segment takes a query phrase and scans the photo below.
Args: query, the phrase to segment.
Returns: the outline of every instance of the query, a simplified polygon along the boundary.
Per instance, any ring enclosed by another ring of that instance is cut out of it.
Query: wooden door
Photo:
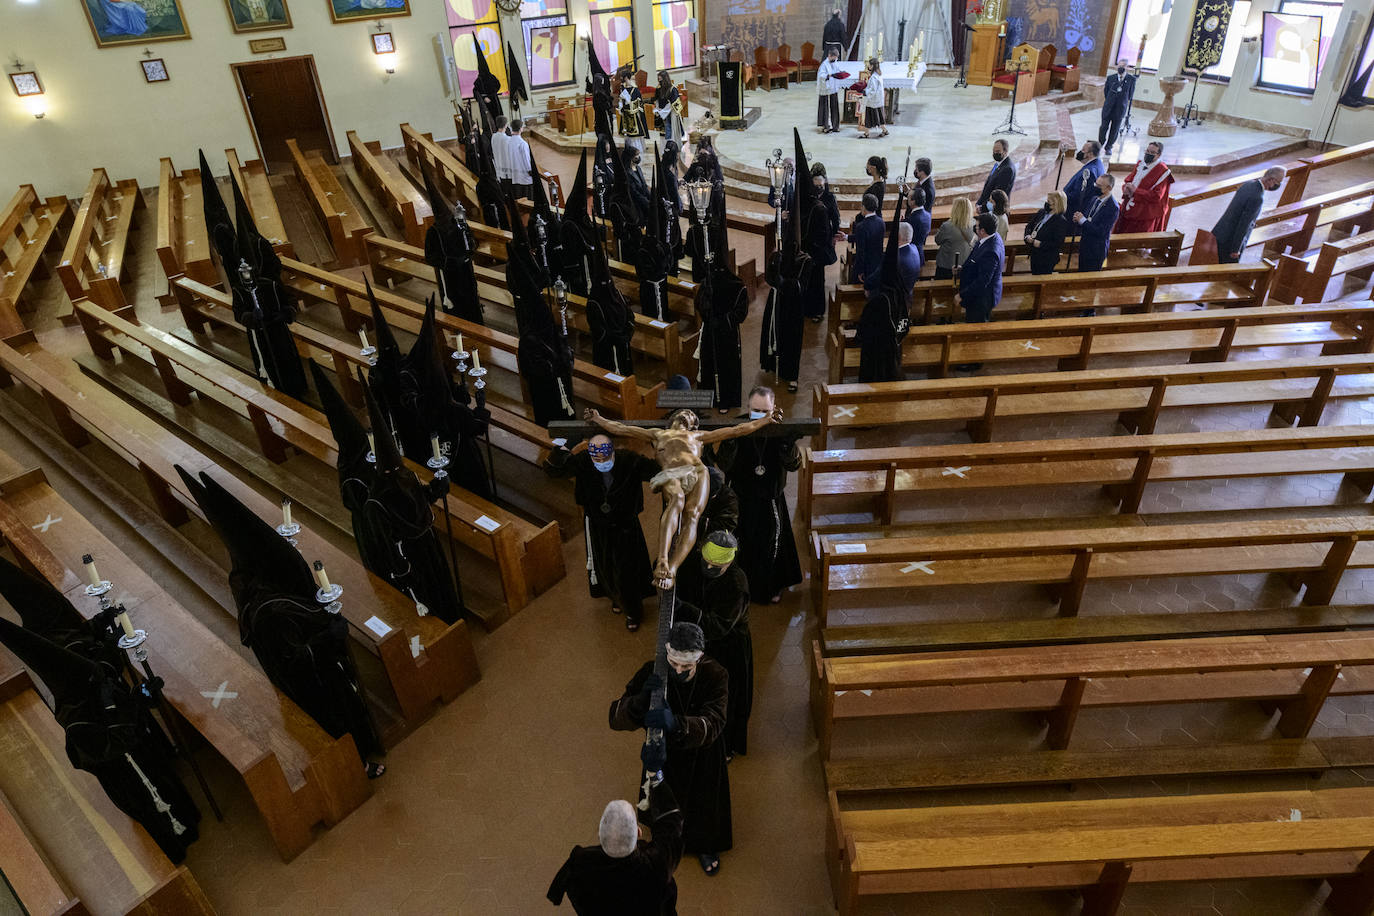
[[[329,162],[338,162],[324,101],[320,92],[312,56],[304,56],[233,65],[246,111],[255,136],[259,153],[271,174],[291,170],[291,159],[285,143],[288,139],[295,138],[302,151],[313,149],[321,151]]]

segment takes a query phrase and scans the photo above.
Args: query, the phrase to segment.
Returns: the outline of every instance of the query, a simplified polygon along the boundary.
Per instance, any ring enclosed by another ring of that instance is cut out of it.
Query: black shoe
[[[639,628],[640,624],[639,620],[627,617],[625,620],[626,629],[630,632],[636,632]]]

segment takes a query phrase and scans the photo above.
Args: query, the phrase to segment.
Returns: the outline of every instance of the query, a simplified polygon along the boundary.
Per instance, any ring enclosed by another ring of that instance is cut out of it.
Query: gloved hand
[[[661,771],[667,762],[666,745],[662,742],[646,742],[642,745],[640,756],[646,772],[655,773]]]
[[[435,476],[427,485],[428,491],[431,500],[441,498],[449,493],[451,486],[451,479],[446,475],[442,477]]]
[[[650,709],[645,716],[645,727],[661,729],[665,733],[670,734],[674,732],[677,722],[676,718],[668,707],[664,707],[656,709]]]
[[[646,679],[642,688],[642,694],[649,695],[662,690],[664,686],[664,681],[662,677],[655,673],[651,673]]]

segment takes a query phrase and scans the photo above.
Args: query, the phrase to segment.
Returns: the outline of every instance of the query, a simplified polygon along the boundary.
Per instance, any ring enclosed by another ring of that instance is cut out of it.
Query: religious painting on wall
[[[128,44],[191,38],[191,34],[186,23],[180,0],[82,0],[87,19],[98,47],[105,48]]]
[[[373,19],[392,16],[407,16],[411,14],[409,0],[329,0],[331,17],[334,23]]]
[[[1315,90],[1319,69],[1322,20],[1319,16],[1289,15],[1265,12],[1264,14],[1259,84],[1264,86],[1310,92]]]
[[[290,28],[292,24],[286,0],[225,0],[233,29],[237,33],[261,30]]]
[[[499,79],[502,93],[508,92],[506,73],[506,58],[497,8],[494,0],[445,0],[445,6],[458,77],[461,97],[472,97],[474,83],[479,74],[478,57],[479,50],[491,72]]]
[[[1220,62],[1235,0],[1198,0],[1185,57],[1185,68],[1197,71],[1204,70]]]
[[[569,84],[575,81],[575,71],[576,25],[568,24],[550,28],[534,29],[529,34],[530,39],[528,61],[532,89]]]
[[[1056,64],[1063,64],[1068,51],[1076,48],[1080,52],[1079,68],[1093,73],[1101,58],[1106,42],[1100,33],[1111,16],[1102,16],[1102,7],[1108,5],[1084,0],[1010,0],[1006,7],[1008,17],[1023,19],[1024,25],[1019,37],[1023,41],[1039,46],[1054,44],[1057,50]],[[1128,9],[1137,13],[1145,5],[1143,0],[1133,0]],[[1167,6],[1173,0],[1154,0]]]

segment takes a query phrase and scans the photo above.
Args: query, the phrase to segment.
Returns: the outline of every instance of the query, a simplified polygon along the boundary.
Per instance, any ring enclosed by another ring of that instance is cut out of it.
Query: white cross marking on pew
[[[114,215],[105,218],[105,221],[110,221],[118,219],[118,215]]]
[[[45,212],[38,218],[45,220],[51,220],[50,214]]]
[[[279,238],[273,238],[268,241],[273,244],[281,244],[282,240]]]
[[[192,196],[191,195],[190,193],[184,193],[183,195],[183,199],[188,199]]]
[[[835,418],[837,419],[847,417],[855,417],[857,410],[857,405],[852,407],[835,407]]]
[[[62,517],[54,517],[49,513],[43,522],[31,527],[46,534],[52,525],[63,520]]]
[[[326,196],[333,196],[333,192],[331,191],[326,191]]]
[[[931,567],[934,561],[914,561],[902,568],[901,572],[905,574],[919,570],[929,575],[936,575]]]
[[[397,263],[402,262],[406,262],[407,258],[403,256],[396,257]]]
[[[941,476],[954,476],[963,479],[967,479],[967,472],[971,470],[971,466],[964,466],[960,467],[945,467]]]
[[[1039,351],[1041,348],[1033,343],[1033,341],[1028,340],[1023,343],[1023,349],[1028,350],[1034,350]]]
[[[218,709],[224,699],[232,699],[238,697],[238,692],[226,691],[228,680],[222,682],[215,691],[201,691],[201,696],[211,699],[213,708]]]
[[[13,271],[7,271],[4,276],[7,278],[13,277],[16,273]]]
[[[1060,296],[1061,301],[1075,301],[1073,302],[1079,301],[1077,296]]]

